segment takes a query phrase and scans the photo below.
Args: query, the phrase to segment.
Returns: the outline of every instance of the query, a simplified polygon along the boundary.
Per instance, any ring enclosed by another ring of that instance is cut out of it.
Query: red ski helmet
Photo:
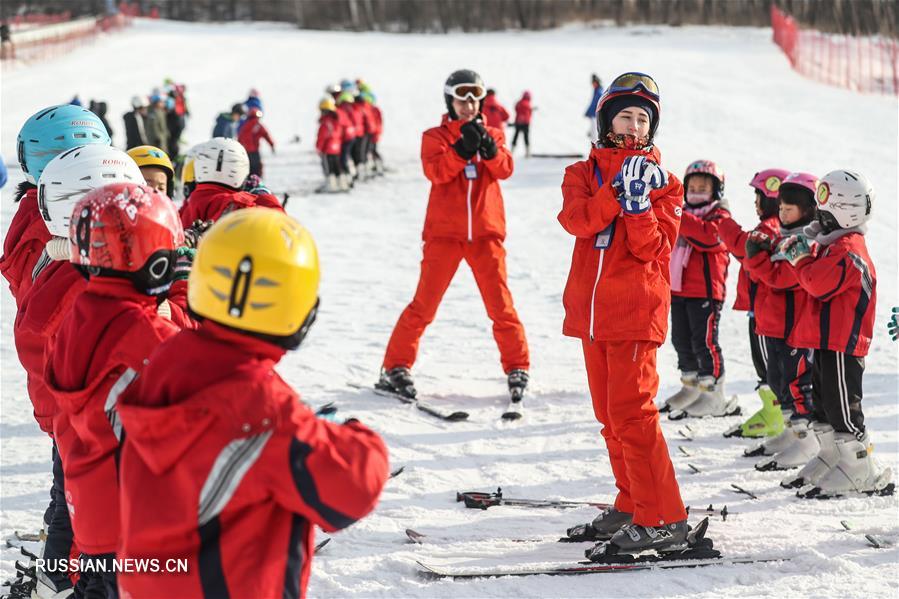
[[[657,129],[660,117],[660,97],[658,85],[651,76],[637,72],[628,72],[616,77],[602,95],[596,107],[596,114],[597,128],[600,140],[604,139],[611,128],[611,122],[615,115],[612,110],[615,99],[630,96],[632,100],[636,100],[637,105],[647,110],[651,118],[649,139],[652,140]]]
[[[70,226],[70,260],[84,270],[88,275],[119,277],[131,280],[137,289],[149,295],[165,293],[171,284],[176,257],[175,249],[184,245],[184,234],[176,208],[169,198],[143,184],[129,183],[112,183],[89,192],[75,205]]]

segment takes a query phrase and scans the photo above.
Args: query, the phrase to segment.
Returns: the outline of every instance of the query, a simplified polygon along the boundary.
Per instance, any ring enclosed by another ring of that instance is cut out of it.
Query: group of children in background
[[[191,149],[184,170],[191,173],[189,192],[180,209],[171,198],[175,172],[163,148],[139,145],[126,153],[113,147],[102,121],[88,110],[68,104],[44,108],[26,121],[18,136],[18,159],[25,178],[14,195],[18,206],[5,239],[0,267],[17,304],[13,335],[38,424],[53,440],[53,485],[43,524],[47,534],[39,555],[49,567],[23,570],[9,589],[13,596],[65,597],[74,586],[77,596],[305,596],[314,545],[314,525],[329,531],[344,528],[371,511],[387,477],[387,450],[378,435],[353,418],[341,425],[317,418],[273,369],[286,352],[297,348],[317,317],[319,266],[314,240],[251,172],[248,151],[235,140],[217,136]],[[185,558],[188,567],[181,571],[117,571],[112,560],[161,558]],[[80,560],[81,569],[64,566],[72,556]]]
[[[514,106],[515,114],[514,121],[509,122],[510,114],[499,102],[494,89],[487,89],[487,94],[483,101],[481,109],[485,122],[489,126],[503,129],[508,125],[514,126],[514,134],[511,147],[513,154],[521,135],[524,144],[526,157],[530,157],[531,153],[530,146],[530,125],[533,111],[537,109],[531,105],[531,92],[525,90]]]
[[[131,100],[132,110],[123,115],[126,138],[126,148],[150,145],[162,149],[170,156],[178,157],[180,149],[181,136],[186,126],[186,121],[190,114],[185,85],[177,83],[170,79],[166,79],[161,87],[153,89],[149,95],[134,95]]]
[[[317,191],[327,193],[348,192],[357,182],[384,175],[384,164],[378,149],[378,143],[383,131],[383,115],[376,103],[376,97],[371,88],[365,81],[358,79],[354,82],[344,78],[339,84],[328,85],[319,104],[320,115],[315,147],[321,161],[325,182]]]
[[[261,121],[263,115],[262,104],[258,90],[250,88],[247,99],[242,103],[235,103],[229,113],[223,112],[218,115],[212,134],[213,139],[217,137],[235,139],[246,149],[250,163],[250,173],[261,178],[263,174],[263,165],[259,151],[262,140],[266,141],[269,145],[273,154],[275,153],[275,143],[267,129]]]
[[[862,411],[862,375],[873,332],[876,297],[876,273],[863,239],[875,194],[863,174],[837,169],[820,178],[812,174],[773,168],[758,172],[749,183],[755,193],[756,224],[746,230],[733,219],[725,195],[725,176],[711,160],[698,160],[688,165],[684,177],[685,195],[679,235],[670,261],[672,342],[677,353],[682,388],[663,403],[671,418],[736,415],[740,409],[724,395],[724,358],[717,338],[730,254],[741,263],[734,310],[748,312],[749,341],[762,407],[744,422],[725,432],[725,436],[759,438],[763,441],[744,455],[764,457],[755,467],[762,472],[802,468],[782,480],[782,487],[797,489],[798,497],[830,497],[853,493],[890,494],[894,488],[891,470],[881,468],[874,459]]]

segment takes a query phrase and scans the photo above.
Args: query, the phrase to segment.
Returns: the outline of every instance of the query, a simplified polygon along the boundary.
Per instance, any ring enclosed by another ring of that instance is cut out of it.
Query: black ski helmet
[[[462,84],[468,84],[481,86],[482,88],[486,89],[483,81],[479,74],[472,70],[466,69],[460,69],[452,73],[446,80],[444,90],[444,99],[450,118],[454,120],[459,117],[455,112],[452,105],[453,101],[453,97],[447,92],[447,88]]]

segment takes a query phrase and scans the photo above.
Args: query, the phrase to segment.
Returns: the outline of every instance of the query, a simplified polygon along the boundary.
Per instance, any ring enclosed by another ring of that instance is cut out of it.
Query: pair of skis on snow
[[[393,391],[369,385],[351,382],[347,384],[352,388],[370,391],[380,396],[393,398],[405,404],[413,405],[419,410],[429,415],[448,422],[468,421],[469,415],[466,411],[447,412],[438,408],[427,402],[417,398],[414,399]],[[522,397],[512,397],[509,407],[501,416],[502,420],[509,421],[514,421],[522,418]]]

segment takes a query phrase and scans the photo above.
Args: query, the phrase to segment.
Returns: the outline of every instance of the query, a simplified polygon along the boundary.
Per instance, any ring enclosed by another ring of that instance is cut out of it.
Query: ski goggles
[[[655,100],[659,100],[659,90],[657,84],[651,76],[642,73],[636,72],[630,72],[617,76],[607,89],[606,93],[612,94],[622,92],[634,92],[640,89]]]
[[[451,86],[447,85],[444,89],[445,93],[458,100],[464,101],[470,99],[481,101],[486,95],[486,88],[480,85],[468,83],[462,83]]]

